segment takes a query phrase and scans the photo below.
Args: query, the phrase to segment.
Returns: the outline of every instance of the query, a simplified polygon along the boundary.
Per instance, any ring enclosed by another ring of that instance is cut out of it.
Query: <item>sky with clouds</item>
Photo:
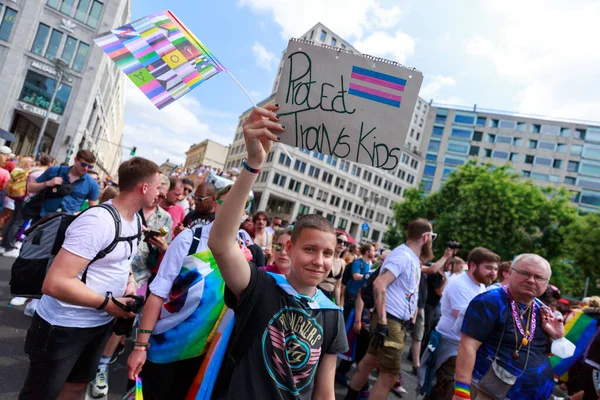
[[[280,57],[290,37],[300,37],[319,21],[361,52],[397,61],[420,70],[425,74],[420,96],[437,103],[452,104],[551,116],[599,121],[600,95],[593,90],[600,87],[600,53],[595,49],[594,38],[598,37],[597,22],[600,18],[600,2],[593,0],[558,1],[554,0],[465,0],[458,2],[431,0],[392,1],[386,0],[223,0],[212,4],[189,0],[132,0],[132,19],[170,8],[238,79],[257,102],[270,94]],[[137,155],[149,158],[160,164],[166,160],[182,164],[189,146],[209,138],[227,145],[232,141],[240,114],[251,107],[251,103],[224,72],[212,78],[178,101],[159,111],[129,82],[126,89],[125,127],[123,146],[137,146]],[[129,158],[129,151],[124,151],[124,159]]]

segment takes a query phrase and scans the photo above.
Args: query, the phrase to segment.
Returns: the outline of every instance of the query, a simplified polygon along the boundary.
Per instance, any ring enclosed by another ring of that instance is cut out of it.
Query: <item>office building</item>
[[[58,90],[41,143],[40,149],[54,157],[60,162],[71,161],[78,149],[91,149],[97,156],[97,170],[102,175],[115,175],[121,160],[121,144],[124,121],[124,75],[93,41],[98,34],[122,25],[130,20],[130,0],[29,0],[25,1],[5,0],[0,2],[0,95],[0,127],[13,133],[17,137],[9,144],[16,154],[31,154],[55,89],[58,73],[54,62],[56,58],[63,60],[69,73]]]
[[[193,144],[186,153],[186,158],[184,168],[192,168],[201,164],[210,166],[213,168],[222,170],[224,168],[227,157],[229,151],[229,147],[213,141],[209,139],[207,139],[198,144]]]
[[[413,114],[403,153],[395,170],[387,171],[302,149],[286,147],[295,160],[288,158],[280,144],[274,146],[253,188],[255,196],[255,210],[264,210],[288,223],[295,221],[298,216],[313,213],[325,216],[338,228],[346,231],[359,241],[370,241],[382,244],[383,235],[393,221],[393,203],[401,201],[405,189],[416,186],[423,167],[423,159],[420,147],[423,140],[423,130],[429,106],[419,98]],[[350,45],[319,22],[301,38],[359,53]],[[241,162],[246,152],[241,125],[251,111],[250,109],[241,115],[225,168],[241,168]],[[271,97],[260,103],[265,104],[272,100],[277,89],[285,56],[284,52]],[[362,225],[366,222],[369,226],[368,231],[363,232]]]
[[[422,180],[424,187],[427,191],[437,191],[451,172],[468,160],[475,159],[500,165],[511,163],[514,171],[541,186],[557,186],[564,185],[568,189],[576,193],[572,199],[579,207],[581,211],[600,211],[600,123],[594,125],[586,122],[552,119],[547,119],[519,114],[501,113],[473,108],[451,107],[432,104],[430,109],[425,127],[426,145],[426,157]]]

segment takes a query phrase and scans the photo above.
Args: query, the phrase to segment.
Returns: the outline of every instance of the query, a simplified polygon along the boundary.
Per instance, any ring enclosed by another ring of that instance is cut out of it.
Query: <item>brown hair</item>
[[[485,262],[494,262],[499,263],[501,260],[500,256],[494,253],[490,250],[486,248],[480,247],[475,248],[469,253],[467,261],[468,267],[470,268],[472,262],[477,266]]]
[[[310,214],[299,217],[294,225],[291,238],[292,243],[295,243],[301,234],[302,230],[307,229],[314,229],[335,235],[336,233],[335,229],[329,220],[328,220],[322,216],[314,214]]]
[[[140,157],[134,157],[129,160],[121,164],[118,170],[119,187],[122,192],[127,192],[133,190],[138,184],[143,182],[157,173],[159,173],[159,169],[158,165],[151,161]]]
[[[116,197],[118,195],[119,191],[120,190],[116,187],[111,185],[105,188],[102,193],[99,200],[100,200],[100,204],[101,204]]]
[[[362,245],[361,244],[360,251],[361,255],[363,255],[372,248],[374,249],[374,247],[372,243],[367,243]]]
[[[40,166],[50,166],[52,163],[52,158],[49,156],[45,154],[42,154],[39,159],[39,162]]]
[[[272,241],[274,243],[276,243],[279,239],[280,238],[285,235],[292,235],[292,229],[287,229],[283,230],[280,230],[277,232],[275,234]]]
[[[504,279],[503,274],[504,273],[509,272],[511,268],[511,262],[509,261],[504,261],[499,264],[498,273],[498,280],[501,281]]]
[[[425,233],[433,231],[431,224],[427,219],[420,218],[413,221],[408,225],[407,230],[407,235],[408,241],[412,241],[419,240]]]
[[[173,177],[169,178],[169,191],[171,191],[175,189],[180,182],[181,184],[181,180],[180,180],[176,178]]]
[[[253,222],[256,223],[256,219],[260,216],[263,216],[266,220],[267,225],[269,225],[271,220],[268,213],[264,211],[257,211],[252,217]]]
[[[96,158],[94,154],[89,150],[82,149],[81,151],[80,149],[76,155],[76,158],[81,161],[83,161],[89,163],[94,163],[96,162]]]

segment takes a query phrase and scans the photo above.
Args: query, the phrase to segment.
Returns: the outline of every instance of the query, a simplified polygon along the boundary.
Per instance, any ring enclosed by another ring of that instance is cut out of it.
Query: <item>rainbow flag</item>
[[[186,400],[209,400],[211,396],[221,365],[225,357],[228,345],[234,326],[234,315],[233,311],[225,307],[217,324],[218,325],[201,366],[186,397]]]
[[[208,49],[170,10],[159,13],[147,16],[98,36],[94,41],[151,101],[160,110],[189,92],[203,82],[226,69]]]
[[[135,382],[135,386],[130,389],[123,397],[122,400],[143,400],[142,382],[141,378],[137,377]]]
[[[568,378],[568,371],[573,365],[583,354],[586,348],[594,336],[597,328],[598,320],[586,314],[580,309],[565,325],[565,338],[576,345],[575,353],[570,357],[563,359],[555,355],[550,356],[550,361],[555,375],[565,382]]]

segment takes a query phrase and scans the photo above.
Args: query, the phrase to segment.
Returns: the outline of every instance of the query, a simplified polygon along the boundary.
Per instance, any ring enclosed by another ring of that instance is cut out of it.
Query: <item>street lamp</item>
[[[62,83],[63,79],[68,80],[70,75],[69,68],[68,64],[60,58],[55,57],[53,61],[57,77],[51,99],[39,133],[35,143],[33,155],[38,159],[39,157],[39,149],[50,115],[56,96],[58,92],[62,87]]]

